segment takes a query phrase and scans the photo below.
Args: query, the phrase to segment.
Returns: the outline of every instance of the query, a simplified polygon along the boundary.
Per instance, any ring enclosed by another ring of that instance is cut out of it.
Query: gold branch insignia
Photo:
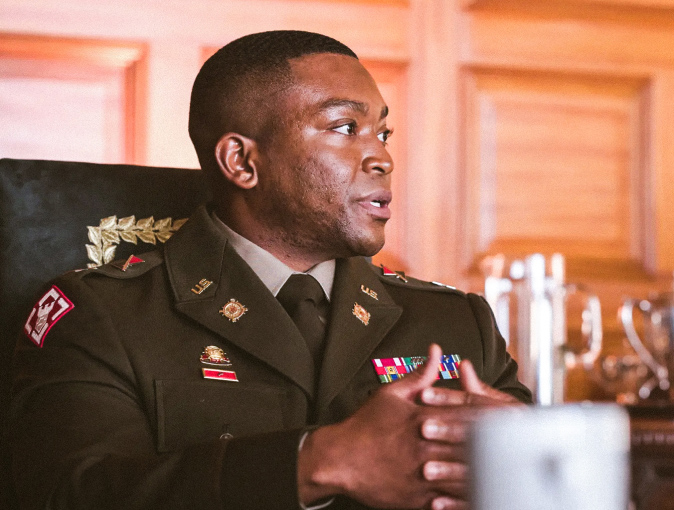
[[[122,218],[112,216],[101,219],[99,226],[87,226],[88,232],[88,238],[91,243],[86,245],[87,255],[92,262],[86,266],[90,268],[100,266],[114,260],[117,247],[121,242],[137,244],[139,240],[145,243],[156,245],[158,241],[164,243],[186,222],[187,218],[173,221],[170,217],[154,221],[153,216],[137,220],[134,215]]]

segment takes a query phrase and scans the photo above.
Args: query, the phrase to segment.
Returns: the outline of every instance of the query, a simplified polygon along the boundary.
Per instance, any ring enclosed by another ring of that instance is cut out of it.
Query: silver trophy
[[[672,393],[672,389],[674,374],[674,293],[670,292],[655,295],[650,299],[635,300],[630,298],[625,299],[619,311],[619,315],[629,342],[641,360],[650,370],[650,376],[638,390],[638,394],[641,399],[647,399],[656,388]],[[634,314],[635,310],[642,315],[643,334],[639,336],[634,321]]]
[[[541,254],[531,254],[520,260],[507,260],[503,254],[485,258],[481,264],[485,279],[485,297],[494,311],[497,324],[507,343],[509,352],[519,362],[519,379],[533,391],[535,404],[550,405],[564,402],[566,371],[571,368],[581,366],[588,370],[592,368],[600,353],[602,345],[601,309],[599,299],[580,285],[565,283],[565,261],[562,254],[554,254],[547,258]],[[582,299],[581,326],[583,346],[574,350],[567,341],[567,318],[568,302],[572,299]]]

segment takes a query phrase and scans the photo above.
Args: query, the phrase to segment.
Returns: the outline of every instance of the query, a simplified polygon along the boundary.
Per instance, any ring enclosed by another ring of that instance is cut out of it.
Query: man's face
[[[385,237],[384,227],[390,216],[390,174],[393,168],[393,162],[385,147],[389,131],[386,126],[387,108],[372,78],[356,58],[333,54],[315,54],[291,60],[294,84],[275,107],[279,112],[280,125],[267,143],[261,144],[261,163],[253,210],[258,220],[276,237],[276,243],[323,260],[354,255],[373,255],[383,247]]]

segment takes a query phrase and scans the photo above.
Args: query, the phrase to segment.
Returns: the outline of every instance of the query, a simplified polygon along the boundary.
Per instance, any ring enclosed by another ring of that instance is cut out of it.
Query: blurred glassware
[[[624,405],[635,404],[639,402],[639,391],[642,386],[650,376],[649,369],[634,352],[623,355],[609,354],[599,358],[597,373],[599,377],[592,373],[593,377],[607,394],[614,396],[616,402]]]
[[[565,382],[567,370],[580,366],[590,371],[600,354],[602,343],[601,309],[599,299],[581,285],[565,282],[565,260],[562,254],[557,253],[547,257],[539,253],[528,255],[522,259],[509,260],[502,254],[485,257],[480,264],[485,280],[484,295],[494,312],[496,322],[508,345],[508,350],[519,363],[519,379],[533,391],[535,403],[545,405],[564,403]],[[567,320],[569,313],[569,302],[580,300],[582,345],[578,350],[569,344],[567,334]]]
[[[637,300],[632,298],[625,299],[619,311],[619,316],[624,328],[628,341],[642,362],[650,371],[650,376],[638,390],[638,396],[642,399],[648,399],[657,389],[669,392],[669,400],[674,400],[672,393],[674,373],[674,292],[653,295],[648,299]],[[635,310],[640,313],[643,335],[639,335],[634,320]]]

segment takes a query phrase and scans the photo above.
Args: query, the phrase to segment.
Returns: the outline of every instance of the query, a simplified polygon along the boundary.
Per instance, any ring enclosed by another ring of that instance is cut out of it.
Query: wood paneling
[[[378,4],[380,5],[385,4],[403,6],[409,6],[410,0],[316,0],[320,1],[332,3],[355,4]],[[299,3],[306,2],[306,0],[290,0]]]
[[[608,76],[559,75],[546,73],[497,69],[473,69],[465,72],[467,173],[467,230],[471,235],[471,263],[475,265],[482,254],[498,252],[519,253],[561,251],[569,258],[584,259],[644,260],[644,198],[641,184],[643,171],[640,156],[645,83],[639,80]]]
[[[670,49],[674,43],[673,16],[643,20],[636,15],[630,16],[626,14],[605,20],[591,12],[578,11],[569,7],[564,12],[542,13],[537,11],[490,10],[479,10],[472,12],[464,19],[470,32],[470,60],[481,62],[499,62],[537,68],[548,68],[561,65],[567,68],[590,68],[597,70],[641,72],[650,73],[653,66],[671,66],[674,62],[674,54]]]
[[[543,3],[539,0],[458,0],[460,5],[464,8],[522,8],[544,10],[564,8],[568,13],[569,9],[578,10],[584,8],[595,9],[594,13],[599,11],[604,19],[617,12],[627,11],[633,15],[641,15],[668,13],[674,10],[674,0],[547,0]]]
[[[0,131],[0,153],[3,157],[78,160],[97,162],[143,162],[145,126],[145,48],[143,44],[119,43],[80,39],[43,37],[15,34],[0,34],[0,110],[4,124],[13,128]]]
[[[465,236],[469,240],[462,267],[475,273],[480,256],[500,252],[511,258],[527,253],[561,251],[567,258],[569,280],[587,284],[602,300],[605,341],[604,354],[627,354],[622,327],[616,317],[621,301],[626,296],[640,297],[670,289],[674,267],[674,214],[669,199],[674,191],[674,128],[672,95],[674,91],[674,31],[673,2],[606,1],[540,2],[509,0],[498,2],[486,1],[462,2],[461,82],[463,167],[466,185],[463,211]],[[572,400],[608,397],[595,377],[577,372],[571,374],[568,396]],[[575,317],[569,320],[570,337],[578,337],[579,321]],[[476,278],[473,289],[479,289],[481,282]]]
[[[674,270],[674,244],[670,233],[674,225],[665,195],[673,190],[667,168],[671,168],[674,155],[667,140],[671,135],[673,108],[665,95],[672,91],[672,53],[666,50],[674,44],[673,33],[657,23],[645,24],[627,19],[602,21],[569,17],[484,9],[465,17],[465,27],[471,39],[466,61],[507,73],[514,70],[538,71],[540,75],[556,71],[560,88],[569,73],[583,74],[594,80],[595,100],[610,94],[614,83],[646,83],[633,95],[632,108],[626,102],[625,114],[629,116],[628,143],[616,143],[615,151],[625,151],[631,170],[628,183],[638,191],[622,197],[621,206],[630,209],[630,255],[641,255],[645,268],[652,273]],[[559,137],[587,115],[578,111],[578,119],[560,119]],[[595,234],[598,238],[606,230],[597,225]],[[606,250],[605,256],[615,256]]]

